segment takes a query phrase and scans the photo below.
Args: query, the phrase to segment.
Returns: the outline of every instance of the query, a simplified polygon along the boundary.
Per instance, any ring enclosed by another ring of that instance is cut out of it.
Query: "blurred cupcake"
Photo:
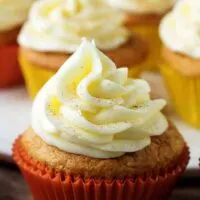
[[[126,25],[132,30],[140,35],[144,38],[146,39],[150,48],[149,60],[146,67],[149,69],[154,69],[152,70],[158,69],[157,67],[159,62],[160,54],[160,49],[161,43],[158,34],[158,26],[163,15],[173,7],[175,0],[121,0],[106,0],[104,1],[108,1],[110,6],[117,8],[125,12],[127,17],[126,18]]]
[[[81,42],[81,38],[85,37],[89,39],[94,39],[97,46],[107,55],[120,66],[128,66],[130,69],[130,76],[137,76],[142,71],[142,67],[147,57],[148,51],[147,45],[143,40],[136,36],[131,34],[122,24],[123,24],[124,15],[117,11],[109,8],[102,4],[95,1],[68,0],[45,0],[43,1],[39,1],[34,4],[30,12],[30,16],[21,33],[18,40],[21,47],[20,50],[20,61],[25,77],[28,89],[31,96],[34,97],[42,86],[59,68],[70,55],[77,49]]]
[[[19,1],[13,0],[1,0],[0,3],[0,87],[6,87],[14,85],[22,82],[22,77],[17,61],[17,55],[18,47],[16,43],[16,39],[21,26],[27,18],[28,9],[33,2],[35,0],[17,0]]]
[[[183,0],[178,2],[173,11],[164,17],[160,27],[160,35],[164,45],[162,51],[164,61],[161,66],[161,71],[170,94],[172,101],[177,112],[183,120],[196,127],[200,128],[200,109],[199,105],[200,99],[200,35],[200,1],[196,0]]]
[[[170,123],[160,111],[165,105],[165,100],[151,100],[149,95],[150,89],[148,83],[142,80],[128,78],[128,68],[116,68],[115,64],[92,44],[85,39],[76,52],[65,62],[56,75],[51,78],[39,92],[33,104],[32,117],[32,126],[17,139],[13,148],[13,157],[20,168],[33,194],[34,199],[52,200],[57,199],[62,200],[66,199],[70,200],[95,199],[114,199],[122,200],[126,199],[151,200],[160,199],[168,197],[177,179],[184,171],[188,161],[188,149],[182,137],[175,127]]]

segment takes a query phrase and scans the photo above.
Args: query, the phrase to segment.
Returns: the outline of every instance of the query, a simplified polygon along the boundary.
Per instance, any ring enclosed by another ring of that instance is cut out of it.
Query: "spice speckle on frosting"
[[[148,83],[144,80],[128,78],[128,68],[117,68],[112,61],[96,48],[95,44],[84,39],[77,51],[66,61],[57,73],[43,88],[36,97],[33,108],[32,120],[32,126],[35,132],[44,140],[49,144],[65,151],[97,158],[112,158],[121,156],[129,152],[136,152],[146,147],[151,144],[151,136],[161,135],[168,128],[168,122],[160,110],[165,106],[166,102],[162,99],[154,100],[150,100],[150,89]]]

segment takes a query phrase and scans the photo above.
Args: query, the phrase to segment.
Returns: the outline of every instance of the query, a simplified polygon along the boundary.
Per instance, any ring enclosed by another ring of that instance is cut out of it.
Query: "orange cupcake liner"
[[[23,81],[23,80],[19,65],[18,64],[17,58],[18,54],[18,45],[16,44],[12,44],[8,45],[4,45],[0,46],[0,87],[7,87],[22,83]]]
[[[170,196],[172,189],[173,189],[178,178],[184,171],[188,163],[189,159],[189,150],[186,145],[184,152],[180,158],[179,163],[175,168],[171,169],[165,169],[158,175],[145,176],[130,178],[129,177],[122,179],[104,179],[106,178],[98,179],[92,178],[84,179],[84,177],[79,176],[74,176],[56,172],[46,166],[46,165],[34,160],[28,155],[20,144],[20,136],[15,142],[13,146],[13,157],[15,161],[19,167],[25,178],[28,184],[33,196],[35,200],[105,200],[133,200],[131,199],[140,200],[161,200],[166,199]]]

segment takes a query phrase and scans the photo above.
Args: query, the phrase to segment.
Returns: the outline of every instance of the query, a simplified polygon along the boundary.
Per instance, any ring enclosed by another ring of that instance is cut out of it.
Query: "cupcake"
[[[160,22],[161,19],[165,13],[171,9],[175,1],[176,0],[142,0],[144,1],[138,0],[106,0],[109,4],[109,5],[113,7],[121,10],[125,12],[126,14],[126,24],[129,28],[140,35],[145,38],[148,44],[150,49],[149,60],[147,64],[146,69],[154,70],[158,69],[160,51],[161,43],[159,37],[158,30],[158,26]]]
[[[148,55],[148,49],[146,43],[139,37],[130,33],[123,25],[124,15],[114,9],[111,9],[103,4],[95,1],[61,0],[45,0],[36,2],[31,9],[29,19],[19,36],[18,40],[20,45],[20,61],[30,95],[34,97],[42,86],[59,68],[70,55],[77,49],[81,42],[81,38],[84,37],[90,39],[94,38],[97,46],[119,66],[128,66],[130,69],[130,76],[137,76],[142,71],[142,67]]]
[[[160,28],[160,36],[162,40],[163,44],[162,52],[163,60],[161,66],[161,72],[164,79],[170,95],[173,104],[175,109],[182,119],[195,127],[200,128],[200,109],[199,105],[200,99],[200,72],[199,68],[200,64],[200,34],[199,36],[200,28],[200,2],[197,0],[183,0],[178,2],[173,11],[166,15],[162,21]]]
[[[164,199],[169,196],[178,178],[184,171],[188,162],[189,152],[182,136],[160,111],[166,105],[163,99],[151,100],[149,95],[150,89],[146,81],[138,79],[128,78],[128,68],[118,68],[109,58],[96,48],[94,43],[84,40],[77,50],[62,66],[59,70],[43,87],[37,95],[33,105],[31,126],[17,139],[13,147],[13,157],[23,174],[35,199],[50,200],[57,199],[61,200],[104,199],[120,200],[129,199],[147,200]]]
[[[8,87],[22,82],[22,77],[17,61],[17,55],[18,47],[16,43],[17,36],[21,26],[23,24],[27,17],[28,10],[33,1],[34,0],[17,0],[19,1],[13,0],[1,0],[0,3],[0,88],[3,87]]]

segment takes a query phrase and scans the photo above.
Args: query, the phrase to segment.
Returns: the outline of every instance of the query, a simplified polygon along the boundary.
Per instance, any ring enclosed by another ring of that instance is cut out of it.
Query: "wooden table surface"
[[[3,164],[5,163],[0,163],[0,200],[31,200],[32,198],[24,181],[23,178],[20,173],[16,167],[8,165]],[[177,187],[174,191],[170,200],[200,200],[200,179],[195,179],[197,180],[191,179],[182,179],[179,183]]]

